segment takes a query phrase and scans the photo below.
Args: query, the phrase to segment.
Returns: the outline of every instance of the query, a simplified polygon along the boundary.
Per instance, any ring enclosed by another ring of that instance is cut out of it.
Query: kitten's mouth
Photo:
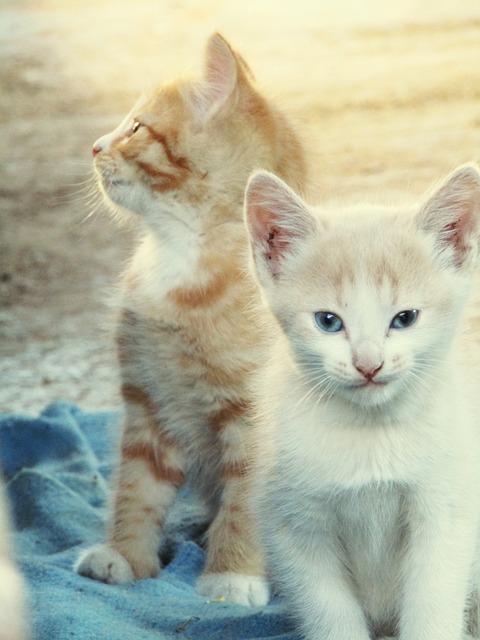
[[[384,386],[388,383],[388,382],[369,379],[361,383],[353,385],[352,386],[353,389],[359,389],[372,388]]]
[[[111,171],[108,167],[95,165],[95,169],[102,185],[107,189],[113,187],[125,186],[130,183],[126,180],[115,176],[115,172]]]

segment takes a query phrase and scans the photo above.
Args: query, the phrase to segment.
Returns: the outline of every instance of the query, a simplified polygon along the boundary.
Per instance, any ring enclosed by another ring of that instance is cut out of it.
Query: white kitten
[[[283,329],[283,336],[259,384],[259,409],[265,415],[257,445],[263,449],[262,468],[257,470],[258,495],[255,501],[270,566],[309,640],[360,640],[396,634],[401,640],[458,640],[465,628],[477,634],[477,622],[480,491],[479,403],[474,372],[465,360],[463,347],[473,348],[465,339],[462,315],[477,258],[480,209],[480,177],[475,167],[461,167],[420,208],[406,211],[366,206],[330,212],[313,212],[279,179],[264,171],[252,176],[246,194],[246,211],[257,276],[270,307]]]
[[[23,582],[19,573],[12,560],[9,539],[10,534],[8,512],[5,500],[3,483],[0,477],[0,640],[24,640],[26,637],[23,601],[24,591]]]

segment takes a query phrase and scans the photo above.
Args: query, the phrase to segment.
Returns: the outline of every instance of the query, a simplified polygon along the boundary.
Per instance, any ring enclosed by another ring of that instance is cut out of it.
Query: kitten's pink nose
[[[95,143],[92,149],[92,154],[94,158],[99,153],[102,151],[102,148],[100,144],[99,143]]]
[[[359,364],[354,365],[357,370],[367,379],[372,380],[376,375],[382,368],[383,366],[383,361],[379,366],[375,367],[375,368],[371,366],[369,367],[363,366]]]
[[[353,351],[353,366],[368,380],[372,380],[378,372],[382,369],[384,363],[382,349],[371,340],[363,340],[355,345]]]

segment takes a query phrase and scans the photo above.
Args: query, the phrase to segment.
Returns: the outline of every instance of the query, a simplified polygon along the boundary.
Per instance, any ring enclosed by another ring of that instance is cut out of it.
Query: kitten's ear
[[[456,170],[425,204],[417,217],[417,224],[420,229],[434,235],[436,247],[441,258],[456,269],[474,268],[477,262],[479,245],[480,191],[480,174],[474,166],[465,166]]]
[[[315,230],[316,224],[314,219],[301,199],[281,179],[266,171],[259,171],[250,178],[247,186],[245,198],[245,213],[247,225],[249,231],[255,263],[260,280],[264,282],[264,276],[275,280],[282,276],[285,260],[299,251],[303,240]]]
[[[230,99],[236,87],[239,75],[243,73],[244,62],[233,50],[225,39],[218,33],[214,33],[207,41],[204,66],[204,79],[191,91],[190,100],[198,120],[203,122],[220,110]]]

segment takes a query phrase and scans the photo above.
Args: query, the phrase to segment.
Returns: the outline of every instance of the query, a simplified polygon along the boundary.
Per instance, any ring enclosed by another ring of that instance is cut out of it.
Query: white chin
[[[109,185],[108,190],[102,185],[102,194],[108,206],[117,214],[121,214],[126,216],[139,215],[131,206],[132,203],[131,192],[128,188],[127,183],[120,183],[117,185]]]
[[[101,184],[101,190],[104,197],[107,201],[111,201],[115,204],[122,206],[125,199],[126,194],[125,189],[125,183],[116,182],[118,183],[111,183],[107,185]]]
[[[382,405],[389,401],[395,394],[394,385],[391,383],[387,384],[379,385],[374,385],[356,388],[348,388],[348,394],[349,400],[353,403],[365,407],[377,407]]]

